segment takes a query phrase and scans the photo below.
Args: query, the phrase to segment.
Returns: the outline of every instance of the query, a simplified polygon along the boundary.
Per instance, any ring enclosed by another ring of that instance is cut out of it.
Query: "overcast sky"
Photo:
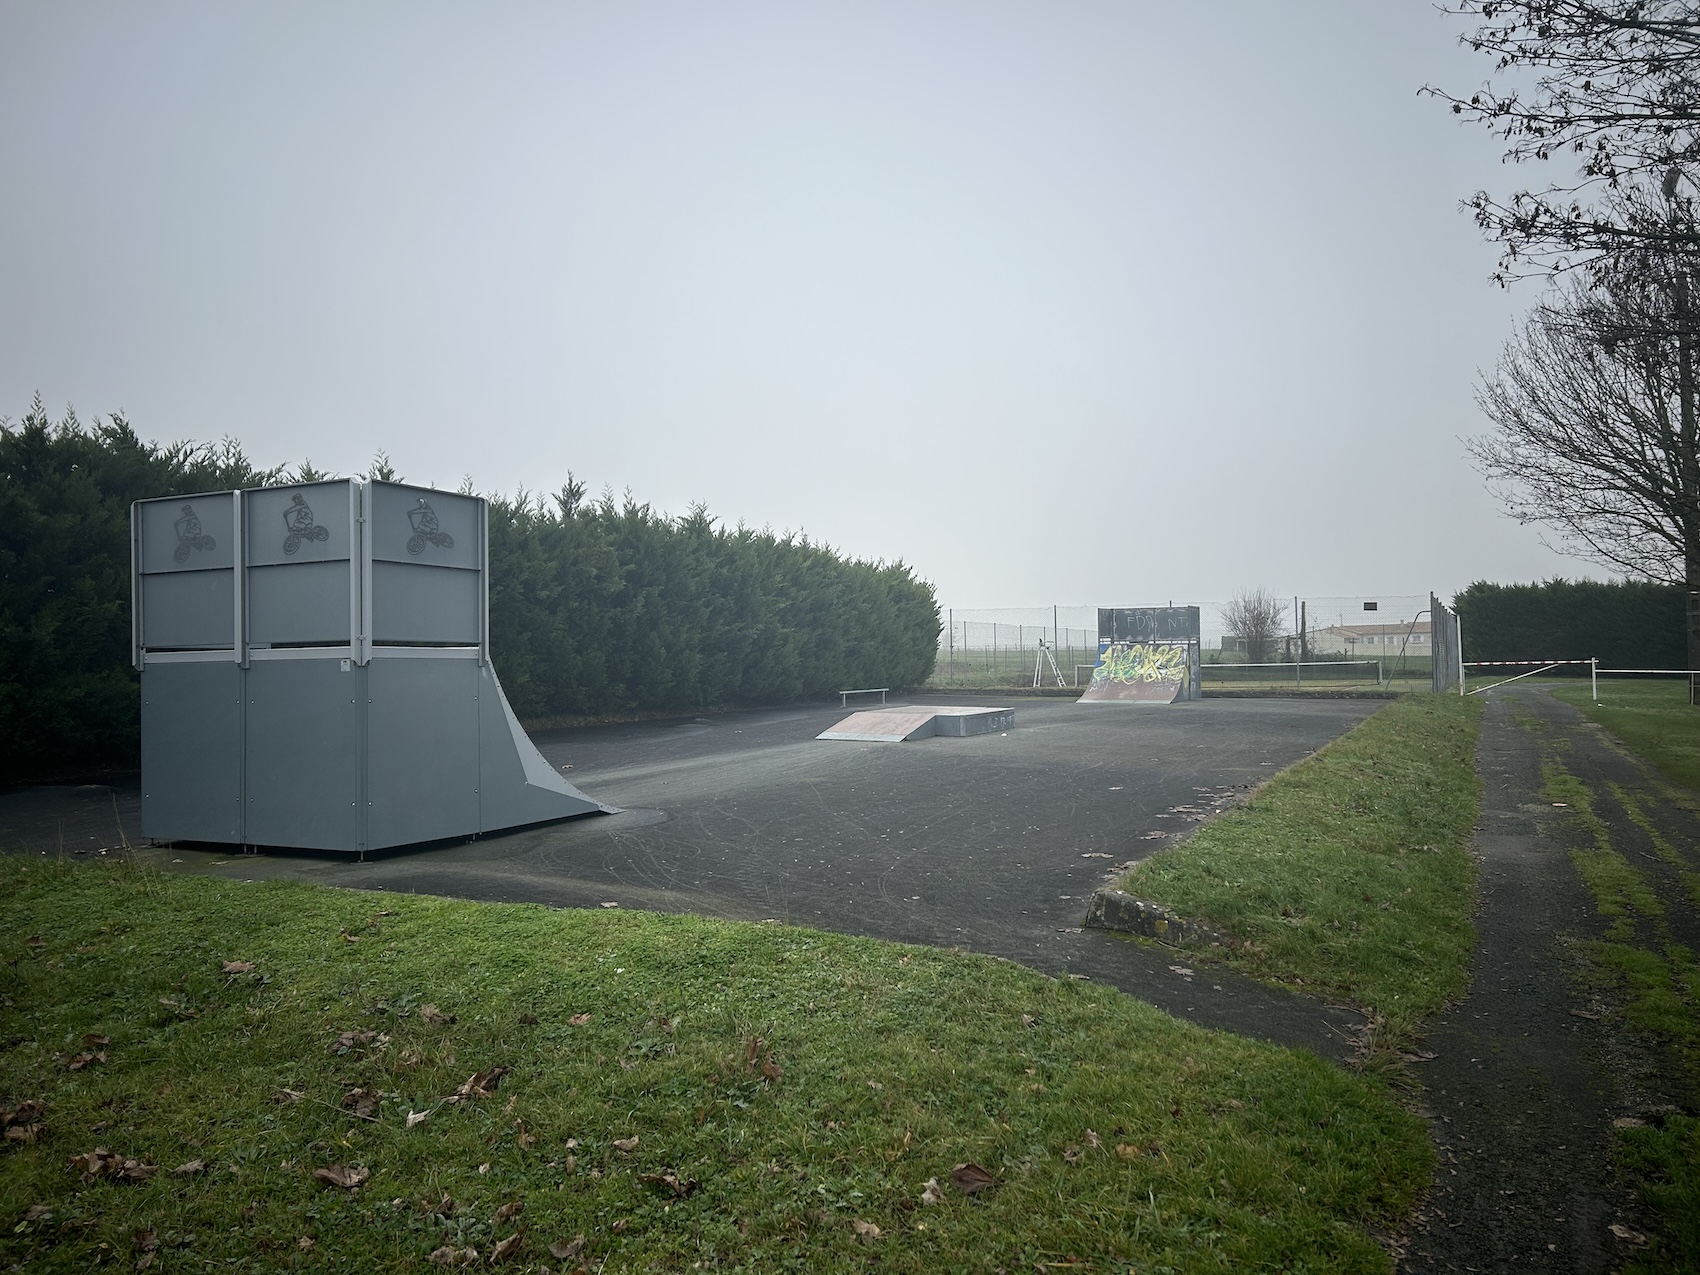
[[[1472,88],[1489,68],[1455,43],[1460,27],[1422,0],[1320,3],[604,3],[114,4],[6,1],[0,12],[0,414],[18,419],[39,390],[52,414],[124,412],[144,438],[239,438],[252,457],[358,473],[381,447],[410,482],[555,489],[569,474],[677,513],[699,500],[724,521],[802,530],[855,556],[905,559],[954,606],[1219,600],[1241,586],[1331,595],[1412,593],[1599,570],[1556,555],[1499,513],[1458,440],[1482,428],[1472,389],[1537,291],[1490,286],[1493,256],[1457,203],[1479,185],[1510,186],[1494,145],[1416,92],[1425,82]]]

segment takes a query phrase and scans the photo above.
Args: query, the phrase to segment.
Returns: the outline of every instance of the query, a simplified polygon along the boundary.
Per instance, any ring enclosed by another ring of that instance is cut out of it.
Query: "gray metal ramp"
[[[1008,730],[1014,723],[1014,709],[1004,707],[921,706],[895,706],[860,711],[847,717],[828,730],[817,735],[816,739],[871,742],[901,742],[938,735],[958,737]]]

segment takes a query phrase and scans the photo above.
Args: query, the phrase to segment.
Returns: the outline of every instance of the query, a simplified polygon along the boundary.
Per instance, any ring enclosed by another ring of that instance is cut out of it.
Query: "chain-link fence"
[[[1418,690],[1432,684],[1434,629],[1430,594],[1277,596],[1278,624],[1258,642],[1231,631],[1229,600],[1168,603],[1199,606],[1205,685],[1295,685],[1298,689],[1374,685]],[[1030,687],[1038,665],[1045,685],[1056,685],[1047,651],[1066,685],[1085,685],[1097,658],[1097,606],[1057,605],[1051,607],[947,609],[939,640],[939,655],[933,682],[938,686]],[[1165,605],[1145,599],[1139,605]],[[1252,669],[1252,664],[1281,667]]]

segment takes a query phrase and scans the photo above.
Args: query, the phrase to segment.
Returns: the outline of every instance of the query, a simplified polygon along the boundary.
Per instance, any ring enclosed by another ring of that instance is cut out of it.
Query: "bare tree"
[[[1241,639],[1251,663],[1265,662],[1273,647],[1284,633],[1287,607],[1266,588],[1240,589],[1230,601],[1220,608],[1219,616],[1227,632]]]
[[[1543,524],[1556,531],[1565,548],[1630,575],[1700,588],[1700,446],[1694,410],[1694,375],[1687,269],[1677,267],[1591,288],[1573,285],[1534,312],[1505,350],[1494,375],[1482,388],[1477,401],[1496,429],[1466,444],[1511,514],[1521,522]],[[1691,615],[1688,638],[1690,668],[1700,667],[1700,637]]]
[[[1675,223],[1647,197],[1678,172],[1700,163],[1700,7],[1691,0],[1462,0],[1447,13],[1479,21],[1461,42],[1493,59],[1493,76],[1476,91],[1463,96],[1429,86],[1423,91],[1447,102],[1456,115],[1484,126],[1505,145],[1504,159],[1510,166],[1574,158],[1575,169],[1501,197],[1480,190],[1466,202],[1484,232],[1502,245],[1497,281],[1614,261],[1626,251],[1695,251],[1693,222]]]

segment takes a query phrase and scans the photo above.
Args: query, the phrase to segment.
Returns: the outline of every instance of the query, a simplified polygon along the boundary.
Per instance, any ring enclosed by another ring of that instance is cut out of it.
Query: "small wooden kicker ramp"
[[[866,710],[852,713],[816,739],[873,742],[900,742],[933,736],[966,736],[1008,730],[1014,723],[1014,709],[1005,707],[907,706]]]

